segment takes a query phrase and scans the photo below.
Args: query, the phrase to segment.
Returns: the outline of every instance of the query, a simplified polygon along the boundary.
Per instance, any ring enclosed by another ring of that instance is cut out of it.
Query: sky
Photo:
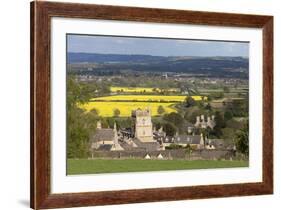
[[[107,54],[138,54],[158,56],[238,56],[249,57],[249,43],[245,42],[230,42],[218,41],[196,40],[170,39],[148,38],[125,37],[109,36],[80,35],[79,35],[67,35],[67,51],[70,52],[96,53]]]

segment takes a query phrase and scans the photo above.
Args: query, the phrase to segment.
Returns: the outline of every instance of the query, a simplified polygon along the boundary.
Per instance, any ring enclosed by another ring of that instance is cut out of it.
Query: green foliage
[[[112,126],[109,126],[113,128],[113,125],[115,121],[117,125],[118,130],[120,128],[130,128],[132,126],[133,122],[132,118],[128,117],[129,118],[109,118],[107,119],[112,119],[114,122],[113,121]]]
[[[119,117],[121,112],[120,111],[119,109],[114,109],[114,117]]]
[[[243,100],[233,100],[231,103],[227,104],[226,110],[231,112],[233,115],[233,117],[247,117],[248,115],[248,106],[249,106],[248,102],[248,98],[247,97]]]
[[[165,123],[163,126],[164,131],[165,131],[167,136],[174,136],[176,132],[177,129],[174,124],[170,123]]]
[[[182,146],[177,144],[172,143],[172,144],[169,145],[171,146],[166,146],[165,149],[178,149],[182,148]]]
[[[89,137],[90,131],[94,131],[96,126],[95,126],[97,118],[96,114],[90,113],[85,113],[80,109],[76,107],[72,107],[72,108],[67,110],[67,154],[68,158],[84,158],[88,156],[89,141]]]
[[[225,128],[223,128],[222,131],[222,137],[224,140],[226,144],[230,145],[234,145],[235,142],[234,142],[236,131],[236,129],[231,128],[227,127]]]
[[[161,115],[166,112],[165,111],[165,110],[163,106],[161,105],[160,105],[157,110],[158,114]]]
[[[231,111],[227,111],[224,113],[224,117],[225,121],[231,120],[233,117],[233,115]]]
[[[224,128],[226,124],[225,123],[224,119],[221,112],[217,111],[215,113],[215,120],[216,124],[214,128],[211,132],[210,134],[215,136],[219,138],[221,137],[223,133],[222,132],[222,128]]]
[[[211,111],[212,109],[211,105],[209,104],[211,103],[207,103],[207,106],[206,104],[205,109]]]
[[[226,127],[232,128],[236,130],[241,129],[242,129],[244,125],[243,121],[238,121],[233,118],[232,119],[227,121],[226,123]]]
[[[195,107],[191,108],[195,110],[189,110],[189,109],[185,112],[184,119],[194,124],[196,121],[196,117],[199,116],[204,115],[208,115],[212,112],[207,111],[203,109],[199,109],[198,107]],[[194,109],[195,108],[197,109]]]
[[[96,122],[98,118],[98,110],[93,110],[86,113],[78,107],[78,104],[82,104],[85,103],[92,97],[90,93],[93,87],[91,87],[86,84],[80,84],[72,77],[67,78],[67,158],[84,158],[88,156],[89,150],[89,138],[90,132],[94,131],[96,127]]]
[[[185,103],[186,107],[191,107],[196,105],[196,101],[191,97],[187,96],[185,100]]]
[[[190,156],[192,152],[192,148],[190,144],[187,144],[185,148],[186,149],[185,152]]]
[[[90,111],[90,112],[97,116],[99,115],[99,110],[94,108],[91,110]]]
[[[247,122],[243,128],[241,130],[237,131],[235,141],[236,139],[236,150],[240,152],[248,157],[249,153],[249,123]]]
[[[164,115],[163,119],[168,122],[173,124],[177,127],[181,127],[184,122],[184,119],[180,114],[174,112]]]

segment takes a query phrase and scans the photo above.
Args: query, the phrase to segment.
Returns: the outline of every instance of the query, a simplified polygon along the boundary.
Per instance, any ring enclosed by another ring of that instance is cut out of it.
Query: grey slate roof
[[[106,151],[110,151],[112,147],[112,145],[108,144],[103,144],[99,146],[98,150]]]
[[[193,124],[189,122],[185,122],[183,126],[186,127],[195,127],[194,124]]]
[[[139,139],[135,138],[134,137],[134,141],[133,139],[134,143],[139,147],[137,148],[141,148],[145,150],[146,151],[156,151],[159,147],[160,146],[158,142],[141,142]]]
[[[213,145],[217,148],[224,147],[225,145],[225,144],[224,140],[220,139],[211,139],[210,141],[210,145]]]
[[[177,135],[179,136],[171,137],[167,137],[164,139],[164,143],[168,143],[183,144],[200,144],[200,142],[201,136],[199,135]]]
[[[94,133],[91,137],[91,141],[94,142],[102,141],[107,140],[113,140],[114,138],[114,133],[113,129],[107,128],[109,129],[97,129],[95,133],[95,135]]]

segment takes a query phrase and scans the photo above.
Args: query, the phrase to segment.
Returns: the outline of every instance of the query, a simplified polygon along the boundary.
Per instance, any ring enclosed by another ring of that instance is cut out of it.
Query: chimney
[[[100,119],[97,123],[97,129],[102,129],[101,123]]]
[[[204,123],[204,120],[205,122],[204,115],[201,115],[201,119]]]

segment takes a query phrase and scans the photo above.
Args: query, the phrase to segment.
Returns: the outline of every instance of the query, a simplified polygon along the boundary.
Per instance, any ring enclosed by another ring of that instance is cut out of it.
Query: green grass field
[[[73,159],[68,159],[67,164],[67,174],[70,175],[87,174],[106,173],[129,172],[159,171],[172,170],[202,169],[213,168],[221,168],[244,167],[248,167],[248,161],[234,161],[212,160],[195,160],[191,161],[185,160],[155,160],[133,159]]]

